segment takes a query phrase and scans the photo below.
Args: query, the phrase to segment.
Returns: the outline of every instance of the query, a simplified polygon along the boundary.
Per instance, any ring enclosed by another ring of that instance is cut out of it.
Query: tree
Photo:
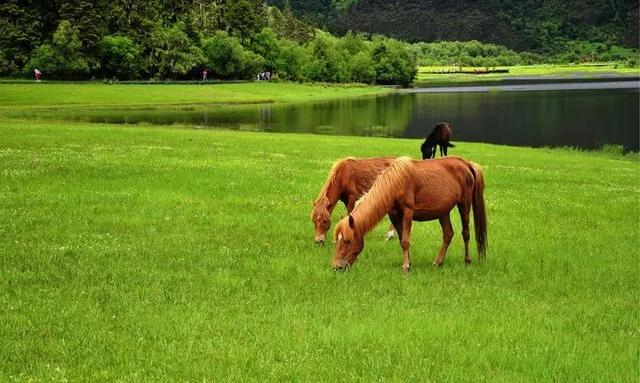
[[[109,35],[103,37],[99,45],[99,50],[103,73],[107,76],[114,76],[120,79],[127,79],[136,77],[141,68],[140,60],[141,48],[126,36]]]
[[[344,82],[347,78],[346,59],[336,47],[332,38],[323,34],[318,34],[311,42],[307,48],[310,53],[310,60],[304,69],[305,75],[308,78],[315,81],[330,82]]]
[[[397,40],[386,38],[377,38],[374,42],[374,46],[372,52],[373,67],[376,73],[376,82],[380,84],[399,84],[405,86],[412,82],[417,73],[417,64],[415,58],[411,56],[405,44]]]
[[[227,33],[223,31],[217,31],[213,36],[203,41],[202,47],[205,65],[209,68],[213,76],[224,78],[237,78],[242,74],[244,62],[244,49],[240,43],[239,39],[231,36]]]
[[[280,43],[277,36],[273,30],[267,27],[268,28],[263,28],[261,32],[253,36],[249,45],[250,49],[264,58],[265,62],[265,66],[264,69],[273,71],[275,69],[277,60],[280,55]]]
[[[97,47],[101,39],[101,36],[104,32],[102,11],[99,2],[87,0],[65,0],[60,2],[59,13],[59,17],[64,20],[68,20],[78,32],[78,37],[82,44],[82,49],[86,52],[88,56],[93,58],[95,53],[97,53]]]
[[[29,7],[21,1],[17,0],[8,0],[0,3],[0,51],[3,51],[5,56],[5,67],[7,72],[16,72],[26,64],[33,49],[40,45],[43,35],[43,23],[37,10]]]
[[[262,0],[235,0],[227,2],[223,15],[223,23],[226,27],[227,32],[231,35],[237,37],[242,41],[249,39],[252,35],[256,34],[266,26],[266,11]]]
[[[54,78],[80,78],[89,74],[89,66],[84,56],[81,51],[82,47],[78,31],[68,20],[62,20],[53,36],[53,44],[43,44],[34,51],[28,64],[25,68],[26,72],[31,73],[36,67],[47,75]]]
[[[347,64],[349,81],[370,84],[375,82],[376,78],[376,72],[373,66],[371,55],[368,51],[364,50],[352,56],[351,56]]]
[[[168,28],[157,27],[152,34],[152,38],[154,49],[155,66],[157,70],[155,77],[162,78],[168,77],[173,79],[185,75],[203,62],[203,57],[202,52],[191,40],[184,31],[185,26],[183,22],[178,22]]]
[[[279,78],[290,80],[301,81],[304,79],[303,68],[305,68],[310,60],[310,56],[308,52],[305,48],[290,40],[282,39],[280,42],[280,54],[276,61],[276,72]]]

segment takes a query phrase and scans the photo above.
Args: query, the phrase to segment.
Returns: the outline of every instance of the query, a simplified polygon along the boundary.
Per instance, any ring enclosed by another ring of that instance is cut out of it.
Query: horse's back
[[[377,158],[351,159],[348,167],[344,170],[348,170],[348,174],[345,174],[344,181],[347,185],[347,189],[352,193],[361,195],[368,191],[378,176],[388,168],[395,159],[394,157],[383,157]]]
[[[473,188],[473,175],[469,162],[459,157],[444,157],[439,159],[419,161],[413,161],[415,174],[413,186],[413,192],[415,204],[414,220],[421,221],[426,221],[440,218],[444,214],[446,214],[458,204],[469,199]]]
[[[417,178],[423,183],[430,185],[437,185],[439,188],[451,191],[472,186],[474,181],[473,164],[463,158],[456,156],[449,156],[431,160],[413,161],[414,166],[417,172]]]

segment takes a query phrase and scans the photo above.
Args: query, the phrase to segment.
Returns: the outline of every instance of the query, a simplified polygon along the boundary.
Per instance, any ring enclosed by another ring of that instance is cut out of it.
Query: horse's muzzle
[[[338,260],[340,261],[334,261],[332,266],[334,271],[348,271],[350,267],[350,265],[347,261],[343,260]]]

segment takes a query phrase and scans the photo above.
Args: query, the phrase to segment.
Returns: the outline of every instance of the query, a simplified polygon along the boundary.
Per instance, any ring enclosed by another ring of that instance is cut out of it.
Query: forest
[[[459,65],[488,67],[545,63],[622,62],[628,66],[638,66],[637,35],[637,2],[615,0],[602,4],[585,0],[524,2],[501,0],[483,2],[459,1],[401,1],[385,2],[373,0],[285,0],[281,1],[239,0],[108,1],[66,0],[8,0],[0,5],[0,77],[28,77],[37,68],[49,79],[196,80],[205,68],[216,80],[238,80],[255,79],[258,73],[270,71],[274,80],[407,85],[414,79],[418,65]]]
[[[200,0],[132,2],[125,0],[109,1],[63,0],[54,2],[9,0],[0,6],[0,74],[7,76],[28,76],[36,67],[49,78],[62,79],[112,78],[121,80],[136,79],[197,79],[205,68],[216,79],[252,79],[260,72],[271,71],[276,79],[298,81],[347,82],[406,85],[413,80],[417,71],[415,56],[411,54],[408,44],[392,38],[351,34],[338,38],[294,17],[290,8],[280,9],[267,5],[261,0]]]
[[[283,7],[289,3],[297,16],[317,23],[336,33],[343,33],[348,30],[382,34],[413,42],[452,41],[458,40],[463,41],[475,40],[502,45],[518,51],[533,51],[539,54],[556,53],[565,50],[567,42],[576,40],[638,48],[639,3],[634,0],[487,0],[483,1],[465,0],[392,0],[270,0],[267,2]]]

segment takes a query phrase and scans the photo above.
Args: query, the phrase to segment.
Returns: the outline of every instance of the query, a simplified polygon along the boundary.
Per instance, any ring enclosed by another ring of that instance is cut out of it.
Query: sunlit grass
[[[450,381],[635,381],[639,373],[639,232],[640,162],[615,153],[519,148],[458,142],[453,152],[485,166],[490,246],[486,263],[463,266],[459,218],[453,213],[455,236],[443,268],[430,267],[442,234],[436,222],[416,224],[412,236],[413,269],[408,277],[401,273],[401,252],[397,242],[383,242],[384,223],[367,237],[366,247],[350,273],[334,273],[330,268],[333,247],[315,247],[308,212],[333,160],[347,156],[419,155],[419,140],[337,137],[123,126],[0,121],[0,381],[8,381]]]
[[[390,89],[368,86],[254,82],[226,84],[180,84],[168,85],[164,84],[152,85],[129,84],[73,83],[41,82],[43,83],[0,83],[0,110],[29,109],[73,107],[125,107],[130,108],[149,107],[158,108],[175,105],[204,105],[226,103],[255,103],[309,101],[378,94],[391,91]]]
[[[449,71],[454,72],[460,69],[456,66],[421,66],[416,77],[416,83],[446,82],[466,82],[487,81],[506,80],[513,77],[532,76],[539,76],[543,79],[547,76],[555,78],[573,78],[580,77],[588,79],[594,77],[605,74],[632,75],[640,75],[640,67],[629,68],[621,64],[568,64],[564,65],[554,64],[542,64],[540,65],[530,65],[503,67],[497,67],[494,69],[508,69],[509,73],[467,74],[452,73],[442,74],[426,73],[429,72],[445,72]],[[463,71],[474,71],[473,67],[463,67]],[[476,68],[482,70],[486,68]]]

